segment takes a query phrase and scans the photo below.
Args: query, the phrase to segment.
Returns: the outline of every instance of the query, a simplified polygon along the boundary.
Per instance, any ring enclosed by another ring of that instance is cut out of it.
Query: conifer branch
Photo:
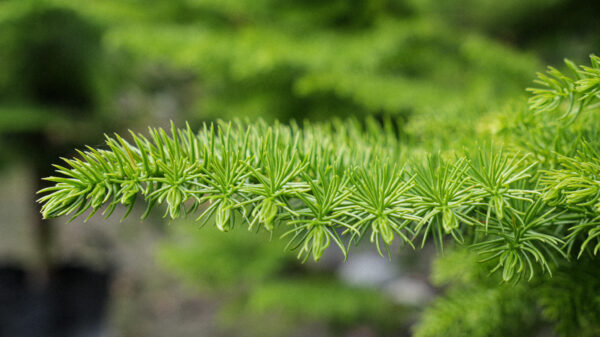
[[[429,156],[425,162],[413,161],[401,168],[402,146],[387,122],[382,127],[371,119],[363,123],[352,120],[320,124],[290,125],[236,122],[207,124],[196,134],[189,126],[181,130],[171,126],[170,134],[161,129],[150,129],[149,136],[131,133],[129,142],[117,134],[106,138],[107,149],[96,149],[89,147],[74,159],[64,159],[66,166],[55,165],[58,175],[47,178],[53,185],[40,191],[43,215],[46,219],[70,214],[74,219],[90,210],[88,218],[102,209],[107,218],[119,204],[128,208],[127,216],[138,198],[142,197],[146,206],[145,218],[154,207],[164,205],[165,215],[173,219],[194,214],[202,225],[212,218],[218,230],[228,231],[241,222],[249,229],[272,231],[282,228],[291,248],[298,249],[298,256],[306,260],[310,255],[317,261],[328,246],[337,245],[345,255],[350,243],[357,243],[367,235],[382,254],[382,246],[387,250],[396,238],[410,246],[418,237],[422,245],[431,237],[441,249],[448,236],[460,243],[472,244],[485,260],[495,262],[505,281],[534,277],[536,271],[551,273],[554,260],[568,257],[564,250],[579,227],[572,226],[571,219],[580,215],[575,207],[596,207],[589,211],[597,212],[598,187],[596,179],[597,153],[582,170],[574,160],[564,159],[562,170],[547,172],[537,184],[536,161],[524,154],[509,154],[493,149],[481,149],[469,156],[460,156],[448,162],[437,155]],[[540,113],[559,108],[563,98],[572,96],[581,106],[575,113],[570,103],[565,116],[578,115],[583,111],[594,111],[599,92],[597,79],[599,66],[598,58],[592,57],[593,67],[573,68],[581,79],[571,80],[552,69],[538,81],[551,89],[533,89],[532,111]],[[600,237],[597,224],[593,222],[581,249]],[[564,225],[570,226],[571,237]],[[586,214],[579,217],[589,220]]]

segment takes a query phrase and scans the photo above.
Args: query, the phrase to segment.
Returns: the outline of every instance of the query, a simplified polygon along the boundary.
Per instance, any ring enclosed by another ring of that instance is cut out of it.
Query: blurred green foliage
[[[542,308],[542,316],[551,322],[555,322],[556,330],[563,336],[575,337],[576,336],[588,337],[600,335],[600,296],[598,291],[600,287],[600,268],[597,260],[587,257],[578,263],[561,266],[554,277],[539,287],[535,293]]]
[[[131,71],[139,76],[137,82],[149,80],[144,74],[149,67],[160,65],[172,72],[187,72],[194,83],[192,96],[181,114],[172,118],[189,120],[194,126],[198,120],[239,116],[287,119],[325,119],[335,116],[373,114],[377,116],[399,115],[406,119],[405,132],[418,144],[445,146],[453,137],[437,137],[440,122],[450,134],[474,134],[464,121],[477,118],[511,98],[517,97],[528,82],[530,73],[542,67],[534,51],[518,51],[514,46],[542,50],[544,58],[566,57],[580,58],[600,43],[592,34],[581,34],[581,30],[592,30],[597,20],[586,20],[581,12],[592,16],[596,5],[565,0],[539,1],[449,1],[442,4],[428,0],[375,0],[318,2],[189,0],[118,1],[102,0],[84,3],[71,0],[3,1],[0,22],[9,23],[40,6],[69,9],[103,30],[102,51],[124,56]],[[546,40],[557,34],[555,30],[548,30],[548,19],[554,19],[558,10],[565,16],[579,14],[581,25],[576,27],[558,25],[566,41],[578,39],[585,50],[550,54],[545,51]]]
[[[477,254],[464,249],[457,249],[435,261],[431,277],[433,283],[446,288],[445,294],[437,298],[425,309],[414,331],[416,337],[442,336],[533,336],[551,321],[560,336],[596,336],[600,331],[598,316],[600,312],[598,293],[600,278],[597,262],[589,258],[571,264],[565,263],[555,270],[553,277],[529,283],[511,284],[502,284],[499,275],[489,277],[489,265],[480,263]]]
[[[269,241],[269,234],[262,232],[258,234],[239,229],[224,235],[214,227],[198,230],[186,222],[176,222],[171,227],[170,240],[162,244],[157,256],[160,263],[180,277],[192,288],[220,299],[222,303],[217,317],[222,331],[235,335],[268,336],[281,336],[308,326],[324,326],[328,335],[343,335],[356,328],[366,326],[374,333],[386,335],[403,329],[409,317],[410,310],[393,302],[390,298],[374,289],[358,288],[343,284],[332,274],[310,265],[300,264],[292,253],[284,253],[285,242],[275,239]]]
[[[431,277],[433,282],[438,286],[446,287],[445,294],[437,298],[425,310],[415,328],[414,335],[418,337],[459,336],[477,336],[481,337],[504,336],[529,336],[534,334],[535,328],[539,328],[540,320],[536,312],[535,303],[528,284],[502,284],[499,275],[489,276],[490,265],[480,263],[477,255],[465,249],[456,249],[435,261]]]
[[[107,76],[101,76],[103,60],[101,42],[102,30],[83,18],[75,12],[69,9],[41,7],[27,11],[9,21],[0,22],[0,39],[5,47],[0,49],[0,57],[3,61],[0,82],[0,139],[6,146],[2,146],[4,158],[10,153],[20,156],[21,160],[33,161],[45,169],[48,162],[54,160],[52,156],[63,154],[68,148],[86,139],[79,132],[63,133],[57,132],[62,128],[70,128],[77,124],[90,124],[95,120],[103,91],[100,84]],[[23,156],[24,153],[36,153],[36,156]]]
[[[68,7],[107,29],[102,41],[107,50],[123,52],[131,56],[137,65],[158,63],[195,74],[198,85],[198,94],[191,109],[201,118],[228,118],[239,115],[256,117],[325,119],[330,117],[368,114],[414,116],[415,124],[439,114],[467,114],[472,117],[519,93],[528,81],[530,70],[540,68],[534,54],[520,52],[502,42],[489,37],[476,29],[464,29],[449,17],[437,15],[432,5],[425,1],[336,1],[325,3],[316,2],[246,1],[131,1],[119,2],[103,0],[85,3],[61,0],[45,2],[50,5]],[[27,2],[10,2],[5,2],[6,13],[23,11]],[[523,6],[515,2],[506,11],[517,9],[525,13],[533,13],[539,6]],[[488,12],[486,7],[465,6],[478,13]]]
[[[266,281],[278,274],[283,272],[287,265],[295,260],[293,255],[281,254],[284,249],[285,244],[279,240],[269,241],[269,236],[266,232],[255,235],[241,231],[231,231],[232,236],[224,237],[219,232],[208,228],[204,231],[186,229],[187,225],[178,223],[170,226],[174,236],[160,251],[160,260],[166,265],[184,275],[194,286],[209,290],[226,290],[233,287],[246,288]],[[223,250],[223,246],[230,248]]]

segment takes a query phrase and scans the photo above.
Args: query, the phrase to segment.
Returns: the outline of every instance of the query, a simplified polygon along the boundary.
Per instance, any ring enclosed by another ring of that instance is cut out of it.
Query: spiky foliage
[[[487,231],[496,235],[498,239],[474,244],[475,252],[482,248],[483,254],[477,257],[463,250],[454,252],[438,260],[433,271],[433,282],[448,288],[447,294],[436,299],[425,311],[415,331],[418,336],[463,336],[526,335],[533,326],[552,322],[560,336],[593,336],[599,333],[598,319],[599,311],[597,294],[600,284],[596,255],[598,251],[598,191],[596,182],[598,173],[598,95],[589,84],[598,82],[598,58],[592,55],[592,67],[577,67],[567,61],[567,70],[573,73],[572,78],[553,68],[545,75],[541,75],[543,88],[534,89],[535,96],[530,100],[531,110],[519,111],[514,118],[517,122],[507,130],[514,131],[511,141],[520,151],[532,154],[520,159],[538,167],[527,172],[535,183],[530,188],[529,194],[510,200],[504,199],[513,206],[500,217],[490,216]],[[527,265],[537,259],[535,250],[530,250],[531,245],[543,250],[551,249],[561,255],[566,254],[570,259],[559,259],[558,268],[550,262],[543,265],[553,275],[551,279],[533,278],[533,274],[525,275],[532,281],[508,287],[497,284],[497,277],[484,277],[488,270],[502,270],[502,279],[514,278],[512,273],[523,268],[534,270]],[[530,238],[518,228],[526,228],[543,235]],[[486,263],[486,255],[493,259],[495,255],[501,258]],[[550,222],[557,224],[550,232],[546,224]]]
[[[43,215],[47,218],[70,214],[76,217],[88,211],[90,217],[105,206],[108,217],[119,203],[132,209],[138,195],[143,197],[147,208],[146,216],[156,206],[164,204],[165,215],[174,218],[197,213],[202,224],[212,217],[219,231],[227,231],[240,222],[249,228],[268,231],[283,230],[283,236],[291,238],[289,246],[299,249],[298,257],[319,259],[327,247],[336,245],[346,254],[348,245],[368,235],[375,244],[389,246],[396,237],[410,246],[417,237],[424,243],[431,236],[441,249],[447,236],[474,248],[492,272],[501,270],[502,281],[516,281],[524,277],[531,280],[539,273],[552,273],[557,263],[567,264],[573,247],[579,245],[579,257],[585,250],[594,255],[598,252],[598,191],[597,182],[598,154],[594,123],[600,97],[596,86],[600,77],[598,57],[592,56],[593,67],[577,67],[567,63],[579,78],[573,81],[552,68],[539,83],[553,89],[535,89],[530,109],[532,116],[560,116],[559,125],[554,121],[540,125],[540,129],[557,128],[551,143],[535,134],[512,143],[533,151],[503,153],[494,148],[475,150],[474,154],[460,155],[450,159],[437,155],[428,156],[423,160],[413,159],[400,168],[403,155],[401,144],[386,124],[382,127],[371,121],[364,124],[354,121],[284,126],[242,122],[206,124],[200,132],[172,127],[170,134],[161,129],[151,129],[149,137],[132,133],[130,142],[117,135],[107,138],[107,148],[81,150],[77,159],[64,159],[68,167],[56,166],[59,176],[46,178],[55,185],[42,190]],[[477,301],[485,297],[495,304],[504,294],[482,295],[475,301],[487,309],[491,306]],[[556,144],[570,142],[570,152],[560,152]],[[453,299],[441,307],[453,306]],[[576,140],[565,139],[576,134]]]
[[[161,129],[151,129],[149,138],[140,134],[131,134],[131,143],[117,135],[107,138],[108,149],[90,149],[79,152],[81,158],[65,160],[69,167],[56,166],[60,176],[47,178],[56,185],[42,190],[43,214],[46,218],[70,214],[76,217],[91,209],[90,217],[107,203],[106,213],[108,217],[119,203],[132,209],[138,194],[144,197],[148,213],[155,205],[166,204],[166,215],[174,219],[187,214],[200,213],[201,224],[214,215],[216,226],[223,231],[229,231],[239,218],[251,229],[273,230],[274,226],[286,226],[291,248],[298,248],[298,257],[319,259],[327,247],[334,243],[346,254],[349,241],[358,241],[368,233],[372,242],[389,246],[396,236],[409,245],[419,236],[423,243],[431,236],[441,248],[447,235],[462,243],[468,239],[487,261],[496,261],[493,270],[501,270],[505,281],[534,276],[537,269],[551,274],[553,259],[568,257],[563,249],[565,241],[572,243],[583,233],[588,235],[581,245],[582,250],[599,237],[595,220],[577,210],[587,206],[594,213],[596,190],[583,183],[596,184],[589,170],[594,170],[595,164],[586,164],[587,171],[580,170],[576,161],[562,160],[564,169],[551,171],[540,177],[541,187],[535,182],[528,182],[535,164],[518,154],[493,154],[488,150],[480,150],[474,157],[460,156],[451,161],[430,155],[424,162],[412,162],[404,169],[397,169],[401,146],[393,135],[370,122],[368,128],[354,121],[328,124],[307,124],[303,127],[240,122],[208,124],[196,135],[190,128],[179,130],[172,126],[171,135]],[[582,109],[594,110],[591,85],[585,85]],[[580,179],[554,179],[570,168]],[[532,100],[532,110],[545,111],[538,100]],[[595,74],[587,68],[581,68],[585,74]],[[580,221],[574,227],[570,221],[576,218]],[[548,109],[555,103],[547,100]],[[570,235],[563,229],[569,225]],[[589,77],[582,82],[593,82]]]
[[[600,195],[598,181],[600,164],[597,121],[600,110],[600,57],[591,56],[591,66],[577,66],[567,60],[566,62],[568,73],[563,73],[554,68],[550,68],[547,74],[539,74],[536,82],[543,87],[530,90],[535,94],[530,100],[531,110],[539,115],[550,115],[554,117],[554,121],[544,120],[540,128],[548,130],[554,126],[556,132],[552,135],[546,132],[547,138],[536,136],[525,138],[525,144],[535,150],[546,147],[544,158],[549,158],[540,181],[542,185],[543,199],[549,203],[563,209],[566,215],[569,235],[565,238],[569,252],[576,248],[577,258],[587,251],[596,255],[600,249],[600,236],[598,199]]]
[[[493,235],[494,239],[477,243],[472,246],[481,253],[484,262],[492,260],[497,262],[492,271],[502,269],[502,280],[506,281],[523,276],[528,276],[529,280],[533,279],[535,271],[534,264],[538,264],[549,273],[552,273],[550,264],[547,258],[561,255],[566,258],[566,254],[562,250],[563,240],[555,235],[556,227],[548,225],[557,223],[556,219],[560,214],[553,208],[547,207],[542,200],[538,199],[535,203],[529,203],[522,201],[516,202],[507,212],[506,217],[501,218],[492,218],[486,230],[488,235]]]
[[[488,260],[497,261],[495,269],[502,269],[506,281],[526,275],[532,279],[535,268],[551,272],[550,261],[565,255],[561,246],[563,236],[556,208],[547,206],[539,194],[525,187],[533,165],[525,165],[522,159],[509,159],[503,155],[478,155],[475,160],[462,156],[450,162],[433,155],[421,163],[412,162],[405,171],[396,169],[400,146],[394,137],[373,136],[385,132],[369,123],[368,129],[355,122],[293,126],[220,122],[216,125],[206,125],[197,135],[189,128],[181,130],[172,127],[171,135],[160,129],[150,129],[150,139],[140,134],[132,134],[133,143],[118,136],[106,138],[108,149],[89,149],[80,153],[81,159],[64,159],[70,167],[56,166],[61,176],[47,178],[55,185],[41,191],[44,217],[72,214],[76,217],[91,209],[90,217],[107,203],[106,214],[110,215],[118,203],[133,208],[137,194],[144,196],[148,213],[155,205],[166,204],[166,214],[173,218],[200,212],[199,221],[213,217],[219,230],[229,231],[240,218],[252,229],[259,227],[271,232],[275,225],[286,226],[291,248],[299,248],[299,256],[319,258],[333,242],[346,254],[348,241],[359,241],[367,232],[374,243],[390,245],[395,235],[409,244],[419,235],[423,243],[431,235],[441,248],[446,234],[462,244],[467,236]]]
[[[542,86],[541,88],[532,88],[528,89],[533,95],[529,101],[531,110],[535,113],[549,112],[563,109],[561,119],[569,121],[572,121],[585,111],[593,111],[600,108],[600,58],[596,56],[591,56],[591,67],[587,66],[581,66],[579,67],[569,60],[564,60],[570,72],[565,74],[553,67],[549,67],[547,73],[539,73],[535,83]],[[568,104],[565,109],[563,104]]]

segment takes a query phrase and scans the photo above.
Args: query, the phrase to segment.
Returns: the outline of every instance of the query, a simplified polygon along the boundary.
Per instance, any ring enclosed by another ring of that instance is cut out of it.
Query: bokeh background
[[[411,336],[422,309],[445,290],[429,277],[444,272],[430,246],[418,252],[395,246],[391,259],[381,258],[369,244],[354,248],[347,263],[335,250],[328,251],[321,262],[300,264],[280,240],[239,230],[224,234],[208,228],[199,230],[192,219],[170,222],[158,210],[145,222],[138,221],[141,209],[120,223],[117,215],[107,221],[98,216],[87,221],[41,220],[35,194],[45,184],[40,178],[53,174],[51,165],[85,145],[102,146],[104,133],[140,131],[150,126],[184,125],[186,121],[196,128],[206,121],[238,118],[291,121],[372,117],[371,122],[390,120],[395,132],[413,152],[446,150],[495,132],[494,116],[510,105],[520,105],[535,74],[547,65],[561,67],[563,57],[582,64],[590,53],[600,51],[600,2],[593,0],[332,0],[328,1],[252,0],[0,0],[0,337],[273,336]],[[536,336],[554,336],[542,323],[531,324]]]

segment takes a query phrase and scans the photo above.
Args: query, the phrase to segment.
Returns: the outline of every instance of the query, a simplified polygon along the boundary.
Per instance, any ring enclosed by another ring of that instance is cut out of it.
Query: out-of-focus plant
[[[496,336],[519,335],[526,336],[533,335],[543,322],[537,312],[535,297],[530,288],[531,282],[515,284],[502,284],[500,275],[489,276],[489,271],[494,265],[489,263],[482,263],[476,253],[465,249],[456,249],[438,258],[435,262],[431,276],[433,284],[446,288],[445,294],[434,299],[432,303],[425,309],[419,321],[414,328],[414,335],[421,337],[446,336]]]
[[[447,135],[440,137],[431,123],[432,118],[461,134],[473,132],[463,120],[475,118],[520,93],[529,78],[526,74],[540,67],[536,54],[517,51],[505,40],[489,36],[485,29],[466,29],[451,17],[437,14],[426,1],[373,0],[293,3],[273,1],[156,0],[148,2],[104,0],[83,3],[71,0],[44,0],[47,5],[70,9],[106,28],[102,43],[107,50],[131,57],[133,68],[142,73],[157,66],[186,74],[194,84],[196,95],[191,95],[186,118],[194,126],[207,119],[230,119],[241,115],[269,120],[328,119],[332,116],[340,117],[373,115],[379,118],[390,116],[401,117],[403,130],[415,144],[426,146],[448,146],[461,141]],[[492,16],[505,17],[502,13],[532,14],[541,8],[550,7],[556,3],[528,5],[510,1],[500,12],[497,8],[478,10],[481,6],[456,4],[458,8],[469,7]],[[38,1],[5,1],[0,21],[9,19]]]
[[[0,71],[0,161],[6,165],[10,160],[25,163],[31,170],[35,189],[39,188],[39,179],[49,174],[48,165],[56,156],[63,156],[71,152],[73,147],[101,135],[101,129],[115,124],[105,123],[101,112],[105,103],[106,81],[110,78],[105,71],[106,59],[101,43],[102,29],[70,9],[48,7],[41,5],[34,9],[26,10],[10,20],[0,20],[0,40],[2,40]],[[48,269],[51,263],[53,234],[52,226],[36,220],[33,227],[41,269]],[[64,129],[71,129],[71,132],[57,132]]]
[[[184,221],[171,227],[170,240],[162,244],[158,255],[160,263],[169,271],[182,278],[187,285],[213,298],[219,298],[221,303],[217,315],[217,322],[223,331],[235,335],[279,336],[294,331],[302,331],[311,326],[323,327],[330,335],[341,335],[359,327],[368,326],[371,331],[381,334],[402,330],[410,313],[408,309],[398,305],[375,289],[363,289],[345,285],[332,274],[317,270],[299,262],[292,254],[281,254],[286,244],[279,240],[266,241],[271,234],[267,233],[252,234],[246,231],[232,231],[226,237],[216,228],[198,230],[188,227]]]

